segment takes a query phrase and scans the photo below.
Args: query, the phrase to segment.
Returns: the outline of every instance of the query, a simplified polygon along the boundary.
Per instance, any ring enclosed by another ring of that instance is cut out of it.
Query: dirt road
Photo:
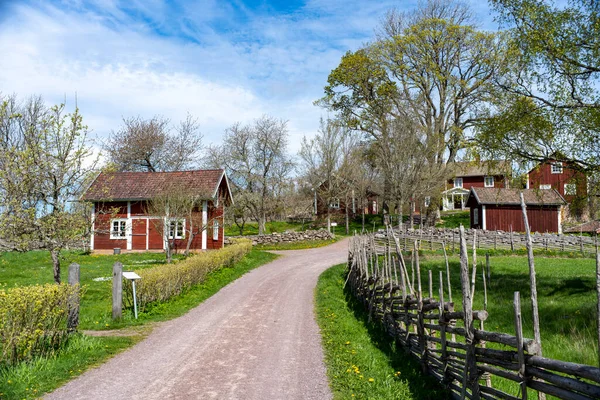
[[[347,239],[323,248],[281,252],[280,258],[243,276],[185,315],[160,326],[145,340],[99,367],[89,371],[47,396],[48,399],[316,399],[331,399],[326,376],[318,327],[314,318],[314,290],[319,274],[330,266],[346,261],[347,254]]]

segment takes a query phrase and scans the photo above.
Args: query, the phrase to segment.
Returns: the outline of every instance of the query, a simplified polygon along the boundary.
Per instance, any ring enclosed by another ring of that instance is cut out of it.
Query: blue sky
[[[347,50],[355,50],[373,38],[373,33],[385,11],[391,8],[412,9],[418,2],[410,0],[397,1],[308,0],[270,1],[213,0],[195,1],[126,0],[30,0],[12,1],[0,0],[0,92],[7,94],[15,93],[22,97],[40,93],[48,103],[66,102],[72,106],[77,92],[78,104],[93,135],[101,138],[119,128],[122,117],[163,115],[176,122],[184,118],[187,111],[198,118],[206,143],[218,143],[225,128],[238,121],[245,123],[266,114],[289,121],[290,151],[297,152],[302,136],[314,134],[325,111],[313,105],[313,101],[321,97],[327,76]],[[467,1],[483,29],[495,29],[486,1]]]

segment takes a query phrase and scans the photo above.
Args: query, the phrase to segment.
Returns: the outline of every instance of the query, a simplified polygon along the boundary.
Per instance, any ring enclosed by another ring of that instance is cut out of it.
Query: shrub
[[[142,278],[136,282],[137,301],[139,309],[144,312],[145,306],[153,302],[160,302],[165,301],[174,296],[178,295],[188,288],[204,281],[207,274],[220,268],[232,266],[243,258],[252,248],[252,242],[246,239],[238,239],[231,245],[221,249],[197,254],[176,263],[158,266],[153,268],[134,271]],[[131,285],[125,283],[124,288],[127,298],[132,298],[132,290]]]
[[[30,359],[34,356],[47,354],[61,347],[67,339],[68,300],[70,296],[79,295],[80,287],[63,284],[47,284],[9,289],[0,291],[0,364],[14,364],[20,361]]]

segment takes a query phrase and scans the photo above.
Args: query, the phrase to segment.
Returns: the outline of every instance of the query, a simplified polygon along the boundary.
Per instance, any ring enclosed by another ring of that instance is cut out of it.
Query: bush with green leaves
[[[180,294],[187,289],[204,281],[205,277],[211,272],[224,267],[230,267],[243,258],[252,248],[251,241],[244,239],[238,239],[231,245],[218,250],[199,253],[177,263],[162,265],[152,268],[134,271],[142,278],[136,282],[136,297],[140,311],[144,311],[146,306],[151,303],[165,301],[172,297]],[[133,297],[131,285],[124,284],[124,289],[126,293],[125,298],[132,299]]]
[[[0,290],[0,365],[12,365],[24,360],[28,360],[35,356],[48,354],[60,348],[66,342],[68,335],[67,327],[68,305],[68,299],[72,296],[81,295],[79,285],[73,286],[62,284],[46,284]]]

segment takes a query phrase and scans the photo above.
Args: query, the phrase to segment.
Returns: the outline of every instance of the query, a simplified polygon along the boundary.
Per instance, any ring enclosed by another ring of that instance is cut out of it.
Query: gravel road
[[[185,315],[160,325],[144,340],[127,351],[118,355],[99,367],[89,371],[48,395],[48,399],[330,399],[331,394],[327,381],[319,330],[314,317],[314,290],[319,274],[330,266],[344,262],[347,256],[347,239],[329,246],[315,249],[276,252],[283,255],[276,260],[246,274]]]

